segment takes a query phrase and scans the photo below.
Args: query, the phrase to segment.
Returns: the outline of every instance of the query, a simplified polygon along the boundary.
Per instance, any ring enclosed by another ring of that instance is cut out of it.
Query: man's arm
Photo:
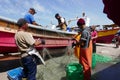
[[[95,36],[91,38],[93,39],[97,39],[98,35],[96,30],[95,35]]]
[[[31,23],[34,25],[38,25],[39,27],[39,24],[38,24],[34,21]]]
[[[45,40],[41,40],[39,37],[36,41],[33,37],[32,34],[28,33],[29,34],[25,34],[25,40],[27,43],[28,44],[31,46],[34,45],[34,46],[38,46],[42,44],[45,44]]]
[[[84,31],[81,33],[81,37],[79,43],[81,47],[85,47],[87,42],[88,34],[86,31]]]
[[[40,24],[36,23],[34,18],[33,15],[30,15],[30,21],[31,21],[33,25],[38,25]]]

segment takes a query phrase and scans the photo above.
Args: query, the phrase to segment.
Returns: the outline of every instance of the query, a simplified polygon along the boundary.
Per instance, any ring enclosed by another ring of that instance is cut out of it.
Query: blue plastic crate
[[[21,67],[20,67],[7,71],[7,75],[9,79],[10,80],[22,80],[23,74],[23,68]]]

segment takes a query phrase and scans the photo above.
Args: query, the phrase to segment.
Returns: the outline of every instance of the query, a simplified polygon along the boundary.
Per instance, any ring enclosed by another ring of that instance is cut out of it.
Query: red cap
[[[77,25],[79,26],[80,25],[85,25],[85,20],[81,18],[77,21]]]

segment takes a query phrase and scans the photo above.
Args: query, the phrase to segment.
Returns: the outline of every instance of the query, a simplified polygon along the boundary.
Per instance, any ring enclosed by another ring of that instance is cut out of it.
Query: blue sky
[[[94,25],[98,24],[101,25],[108,24],[112,24],[113,22],[109,19],[107,18],[106,14],[103,13],[103,6],[104,6],[102,2],[102,0],[0,0],[0,16],[6,17],[11,19],[18,20],[20,18],[24,17],[24,15],[28,12],[29,8],[33,7],[34,8],[36,9],[37,14],[34,15],[36,22],[44,26],[50,25],[52,21],[53,24],[57,24],[57,21],[54,16],[57,12],[58,13],[62,16],[66,18],[66,21],[68,21],[68,20],[76,18],[78,16],[79,18],[82,17],[82,13],[85,12],[86,14],[90,19],[90,25]],[[74,21],[69,25],[67,26],[69,26],[72,27],[70,26],[76,25],[76,21]]]

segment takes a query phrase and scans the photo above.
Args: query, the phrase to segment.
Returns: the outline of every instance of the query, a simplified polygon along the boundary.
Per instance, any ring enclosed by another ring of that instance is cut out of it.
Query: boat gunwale
[[[60,33],[62,33],[65,34],[63,33],[68,34],[77,34],[77,32],[69,32],[60,30],[52,29],[47,28],[43,26],[43,27],[35,25],[29,24],[27,25],[31,28],[32,28],[40,30],[43,30],[53,32],[57,33],[55,32]],[[0,16],[0,20],[6,21],[10,23],[16,24],[18,22],[15,20],[4,17]]]

